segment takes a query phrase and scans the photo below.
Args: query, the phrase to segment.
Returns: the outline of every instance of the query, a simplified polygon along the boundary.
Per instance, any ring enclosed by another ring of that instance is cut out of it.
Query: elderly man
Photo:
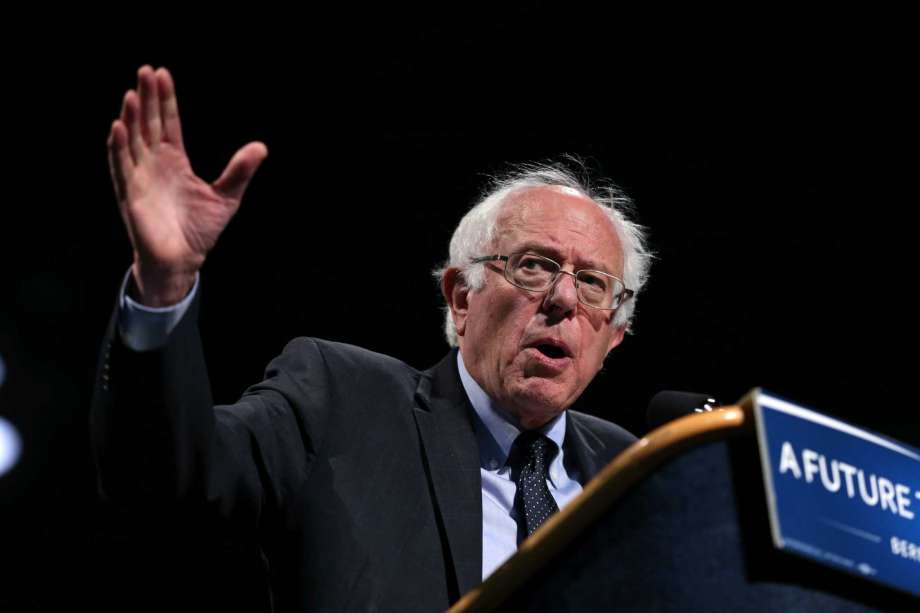
[[[498,567],[547,516],[570,501],[599,470],[634,439],[629,433],[608,422],[568,410],[600,369],[607,354],[621,342],[648,265],[641,232],[620,210],[628,201],[616,189],[593,195],[565,171],[531,167],[502,182],[464,217],[452,237],[449,262],[438,274],[447,306],[446,333],[453,350],[436,366],[421,373],[398,360],[351,346],[308,338],[294,339],[268,367],[264,381],[248,389],[235,405],[213,407],[197,329],[197,274],[268,150],[256,142],[240,148],[218,180],[209,185],[193,174],[184,151],[173,82],[166,69],[141,68],[136,89],[126,93],[121,116],[113,123],[108,143],[114,188],[135,257],[105,343],[93,413],[93,434],[102,490],[110,497],[136,501],[163,499],[205,504],[260,540],[277,610],[442,610]]]

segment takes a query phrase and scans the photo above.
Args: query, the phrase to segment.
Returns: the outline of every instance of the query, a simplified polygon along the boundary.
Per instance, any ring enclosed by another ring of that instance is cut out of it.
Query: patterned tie
[[[557,444],[538,432],[525,431],[516,438],[509,459],[512,470],[512,476],[517,472],[514,507],[517,511],[519,520],[518,543],[534,532],[552,513],[558,512],[558,507],[547,486],[548,467],[558,451]],[[522,525],[520,518],[524,520]]]

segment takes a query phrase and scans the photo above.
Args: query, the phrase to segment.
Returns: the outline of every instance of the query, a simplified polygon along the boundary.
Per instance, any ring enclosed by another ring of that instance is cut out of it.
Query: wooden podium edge
[[[735,435],[754,432],[753,398],[758,390],[754,390],[736,405],[725,406],[710,412],[692,414],[665,424],[634,443],[603,469],[569,505],[551,517],[520,545],[517,553],[495,571],[485,582],[468,592],[450,608],[448,613],[484,613],[495,610],[521,585],[548,563],[635,484],[645,478],[666,461],[684,451],[703,444]]]

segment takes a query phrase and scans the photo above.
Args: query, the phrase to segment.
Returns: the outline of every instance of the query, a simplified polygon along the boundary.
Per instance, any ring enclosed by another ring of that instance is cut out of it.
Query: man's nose
[[[557,277],[553,284],[547,291],[544,300],[544,308],[549,312],[560,312],[562,316],[567,317],[571,316],[577,308],[578,302],[576,284],[576,279],[574,273],[562,270]]]

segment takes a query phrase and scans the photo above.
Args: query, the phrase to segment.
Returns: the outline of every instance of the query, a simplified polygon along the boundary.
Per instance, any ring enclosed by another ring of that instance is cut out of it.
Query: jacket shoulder
[[[571,419],[598,438],[608,447],[620,447],[628,445],[637,440],[635,436],[623,427],[611,422],[588,414],[573,410],[569,410],[568,413]]]
[[[412,394],[418,383],[419,371],[398,359],[357,346],[310,337],[297,337],[287,344],[281,354],[270,363],[265,374],[265,380],[286,381],[288,386],[301,390],[306,394],[320,390],[341,397],[361,396],[365,397],[380,394],[393,398]]]
[[[322,360],[328,370],[336,373],[346,371],[356,375],[362,372],[369,372],[375,375],[406,376],[417,377],[419,373],[417,369],[396,358],[354,345],[312,337],[297,337],[289,342],[283,351],[282,356],[290,354],[297,355],[302,359],[309,358]]]

